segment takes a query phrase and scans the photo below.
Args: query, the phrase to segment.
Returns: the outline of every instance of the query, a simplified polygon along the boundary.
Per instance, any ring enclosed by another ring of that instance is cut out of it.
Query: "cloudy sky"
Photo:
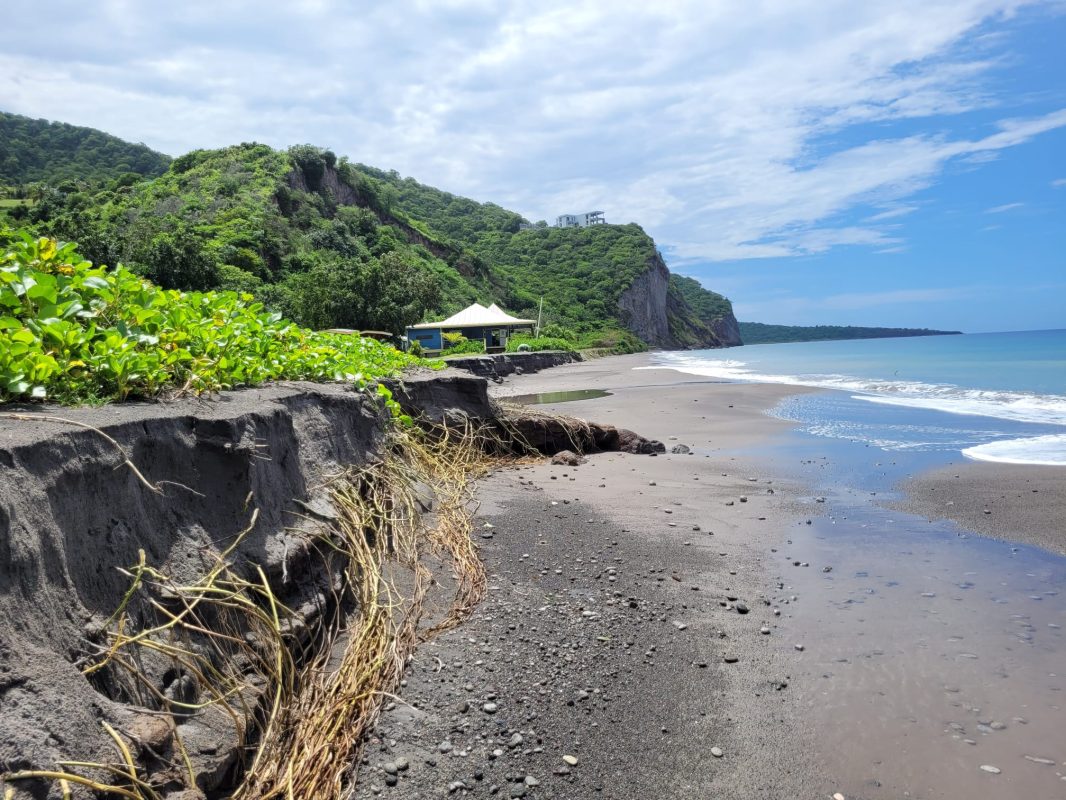
[[[486,2],[455,0],[377,3],[288,0],[281,2],[5,1],[5,45],[0,55],[0,109],[96,127],[169,153],[255,140],[281,147],[306,141],[454,192],[513,208],[534,221],[573,211],[604,210],[610,222],[639,222],[655,237],[672,268],[732,297],[741,319],[788,323],[891,324],[983,330],[1066,327],[1066,4],[1063,0],[767,0],[680,2]]]

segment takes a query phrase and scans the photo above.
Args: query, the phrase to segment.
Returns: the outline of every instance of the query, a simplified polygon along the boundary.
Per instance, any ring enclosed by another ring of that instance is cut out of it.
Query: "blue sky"
[[[374,4],[315,0],[157,4],[118,0],[87,3],[10,0],[5,6],[6,45],[0,56],[0,109],[100,128],[172,154],[256,139],[280,147],[308,141],[463,195],[510,207],[535,220],[569,211],[604,210],[610,222],[638,221],[655,237],[672,268],[732,297],[740,319],[799,324],[831,323],[948,327],[970,331],[1066,327],[1066,42],[1066,3],[1061,0],[790,0],[786,2],[492,2],[488,0],[424,0]]]

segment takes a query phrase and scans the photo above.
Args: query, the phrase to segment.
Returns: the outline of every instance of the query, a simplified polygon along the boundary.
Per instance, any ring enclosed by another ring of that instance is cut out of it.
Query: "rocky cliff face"
[[[669,271],[661,257],[657,255],[649,261],[648,270],[635,279],[628,289],[623,292],[618,301],[621,321],[629,331],[653,347],[667,348],[676,347],[675,339],[671,334],[667,311],[667,298],[669,282]]]
[[[668,349],[697,349],[733,346],[741,344],[738,323],[731,313],[709,322],[702,320],[681,295],[670,290],[670,272],[662,258],[657,254],[649,261],[647,271],[638,277],[621,295],[618,303],[621,320],[627,329],[652,347]]]
[[[727,315],[720,317],[711,323],[711,327],[714,333],[723,347],[739,346],[743,344],[740,333],[738,321],[732,313]]]

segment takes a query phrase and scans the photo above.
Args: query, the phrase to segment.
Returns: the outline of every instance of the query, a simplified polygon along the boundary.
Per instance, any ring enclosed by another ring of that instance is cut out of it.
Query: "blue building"
[[[407,327],[406,334],[409,343],[418,342],[424,352],[435,353],[444,349],[444,333],[458,332],[468,339],[484,341],[487,353],[504,352],[508,338],[515,333],[526,333],[533,334],[536,323],[532,320],[515,318],[493,304],[486,308],[477,302],[462,311],[440,322],[424,323]]]

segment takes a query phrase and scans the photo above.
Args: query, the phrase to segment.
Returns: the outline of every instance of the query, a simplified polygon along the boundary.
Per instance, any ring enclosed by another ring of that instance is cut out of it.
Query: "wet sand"
[[[1018,465],[963,461],[924,474],[903,483],[900,487],[907,497],[894,507],[928,518],[952,520],[965,529],[994,538],[1031,544],[1059,554],[1066,554],[1066,467]]]
[[[783,397],[807,390],[792,387],[721,383],[668,370],[638,370],[650,357],[639,354],[570,365],[494,385],[496,396],[599,388],[612,394],[543,408],[622,426],[693,452],[659,455],[597,454],[579,468],[541,464],[491,475],[480,488],[479,544],[491,578],[489,596],[463,626],[420,648],[409,669],[401,702],[384,715],[364,766],[358,797],[445,797],[458,795],[542,798],[831,798],[1018,798],[1066,796],[1066,740],[1059,664],[1066,664],[1066,605],[1057,588],[1066,581],[1066,561],[1031,548],[964,536],[950,525],[884,509],[856,486],[826,485],[835,451],[823,441],[804,452],[780,447],[793,428],[763,413]],[[398,757],[411,764],[388,786],[388,770]]]

